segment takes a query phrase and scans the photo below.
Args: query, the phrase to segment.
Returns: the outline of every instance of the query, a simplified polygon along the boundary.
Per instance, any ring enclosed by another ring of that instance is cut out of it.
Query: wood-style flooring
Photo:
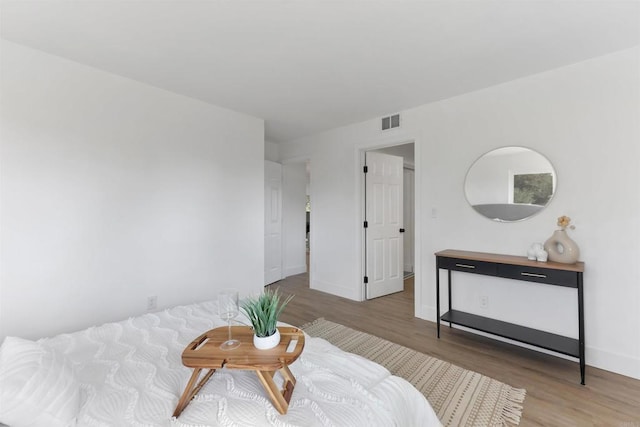
[[[349,327],[372,334],[496,379],[517,388],[525,388],[527,392],[521,426],[589,426],[640,427],[640,381],[588,366],[586,372],[586,386],[581,386],[578,363],[483,337],[457,329],[443,328],[440,339],[436,339],[436,324],[414,317],[413,278],[406,279],[404,292],[364,302],[357,302],[309,289],[308,274],[299,274],[275,283],[271,287],[280,289],[283,294],[295,294],[294,298],[285,309],[281,317],[282,321],[298,326],[322,317]]]

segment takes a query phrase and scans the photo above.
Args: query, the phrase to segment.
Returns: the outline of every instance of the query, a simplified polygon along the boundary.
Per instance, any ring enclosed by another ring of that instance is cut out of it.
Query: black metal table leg
[[[448,273],[448,312],[450,313],[452,309],[452,299],[451,280],[451,271],[449,268]],[[453,327],[451,322],[449,322],[449,323],[449,328]]]
[[[583,289],[583,275],[582,271],[577,273],[578,277],[578,305],[579,327],[579,354],[580,364],[581,384],[585,386],[585,344],[584,321],[584,312]]]
[[[440,338],[440,294],[439,290],[440,284],[439,271],[440,273],[438,266],[438,260],[436,257],[436,309],[437,331],[437,338]]]

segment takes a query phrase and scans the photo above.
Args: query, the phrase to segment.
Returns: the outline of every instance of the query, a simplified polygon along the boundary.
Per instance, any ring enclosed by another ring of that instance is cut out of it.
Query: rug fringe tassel
[[[304,329],[303,330],[315,325],[315,324],[326,321],[324,317],[320,317],[311,322],[307,323],[300,327],[300,329]]]
[[[509,401],[517,403],[523,403],[525,399],[526,395],[526,389],[522,389],[510,388],[507,398]]]
[[[526,389],[519,389],[511,388],[507,395],[505,405],[502,411],[503,421],[503,426],[508,426],[508,422],[514,425],[518,425],[520,423],[523,409],[523,405],[520,404],[524,402],[526,395]]]

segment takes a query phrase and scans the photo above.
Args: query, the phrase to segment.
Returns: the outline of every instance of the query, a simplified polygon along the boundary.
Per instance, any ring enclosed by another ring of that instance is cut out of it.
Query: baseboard
[[[421,305],[420,308],[420,312],[416,313],[416,317],[426,320],[434,322],[436,322],[436,309],[433,307],[425,305]]]
[[[288,277],[294,275],[305,273],[307,269],[306,265],[298,265],[300,266],[289,267],[285,268],[284,273],[284,277]]]
[[[360,293],[352,288],[347,288],[334,284],[317,280],[312,280],[310,283],[310,288],[316,290],[329,293],[338,296],[356,301],[361,301]]]
[[[593,366],[602,369],[640,380],[640,358],[635,358],[628,355],[623,355],[593,347],[587,346],[585,351],[586,353],[586,361],[589,366]]]

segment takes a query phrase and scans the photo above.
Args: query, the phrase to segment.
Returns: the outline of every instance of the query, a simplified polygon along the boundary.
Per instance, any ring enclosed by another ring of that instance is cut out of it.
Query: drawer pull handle
[[[474,265],[462,264],[457,263],[456,266],[457,267],[472,269],[475,269],[475,267]]]
[[[526,276],[534,277],[539,278],[546,278],[547,276],[543,274],[530,273],[526,272],[522,272],[521,275]]]

